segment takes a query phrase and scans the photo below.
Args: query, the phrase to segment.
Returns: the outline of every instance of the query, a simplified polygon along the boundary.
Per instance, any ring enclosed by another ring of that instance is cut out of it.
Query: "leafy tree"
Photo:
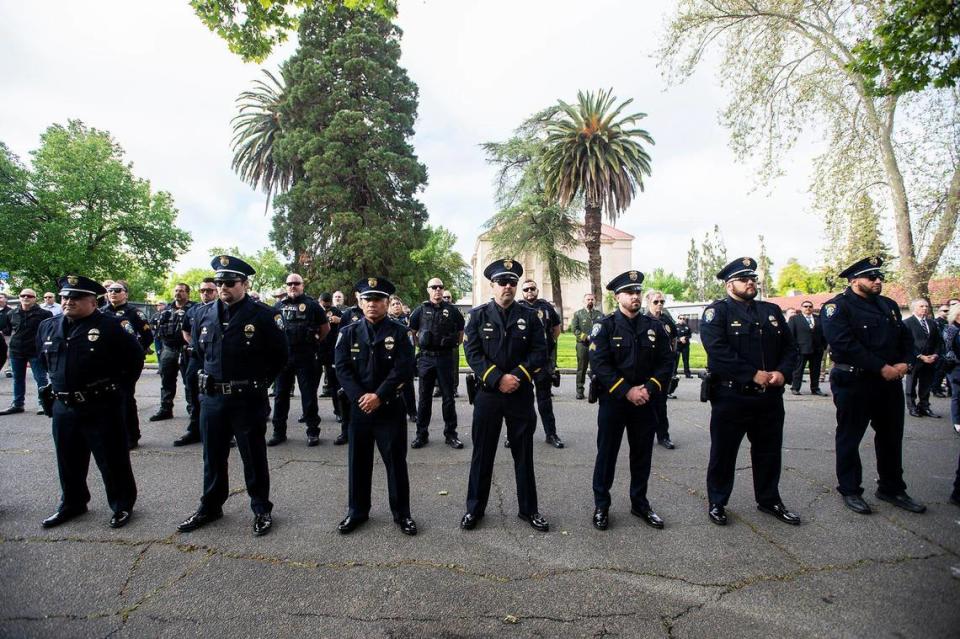
[[[893,95],[923,90],[930,86],[941,88],[952,88],[960,78],[960,3],[948,0],[895,0],[887,3],[885,15],[876,26],[871,37],[862,39],[853,49],[852,70],[864,76],[869,92],[874,95]]]
[[[651,174],[650,157],[641,142],[654,143],[648,131],[633,127],[646,114],[636,113],[621,117],[620,113],[631,103],[631,98],[614,107],[616,99],[611,90],[594,92],[579,92],[576,107],[560,101],[546,123],[547,136],[542,161],[542,172],[546,197],[564,207],[581,196],[585,206],[584,229],[585,243],[588,253],[588,267],[592,291],[597,299],[602,299],[600,245],[601,213],[605,210],[611,224],[628,208],[638,187],[643,191],[643,175]]]
[[[767,253],[763,234],[758,236],[760,250],[757,258],[758,266],[759,282],[763,291],[766,296],[773,296],[777,295],[777,291],[772,274],[772,262]]]
[[[427,180],[426,168],[418,161],[407,139],[414,133],[418,90],[399,63],[401,30],[373,11],[353,11],[339,4],[308,8],[301,17],[298,52],[281,67],[287,94],[280,111],[283,131],[274,142],[274,157],[281,168],[303,172],[286,193],[277,196],[271,238],[278,249],[291,256],[310,287],[316,290],[350,289],[360,276],[383,275],[410,291],[423,288],[411,252],[424,246],[426,210],[416,197]]]
[[[829,242],[825,257],[831,271],[839,272],[854,262],[866,256],[878,255],[888,262],[894,258],[887,244],[883,241],[880,226],[880,220],[872,200],[868,194],[863,193],[843,223],[828,228]]]
[[[828,226],[848,217],[866,192],[881,209],[881,216],[892,216],[902,282],[912,296],[922,295],[946,248],[952,243],[960,214],[960,154],[955,153],[960,132],[960,92],[954,87],[879,97],[872,95],[873,78],[858,70],[854,46],[870,39],[885,16],[875,0],[798,0],[789,2],[745,0],[681,0],[664,37],[661,55],[670,72],[681,80],[692,74],[710,47],[719,46],[723,57],[719,71],[722,83],[729,88],[730,100],[721,117],[730,130],[732,147],[739,158],[757,161],[762,183],[779,176],[784,156],[802,136],[826,140],[826,149],[814,162],[812,191],[816,208],[823,212]],[[882,77],[898,78],[898,72],[881,61]]]
[[[300,12],[306,7],[333,10],[340,5],[354,9],[372,9],[387,19],[393,18],[397,12],[394,0],[343,0],[339,2],[332,0],[191,0],[190,4],[203,23],[227,42],[230,50],[239,55],[246,61],[262,62],[270,53],[276,45],[286,41],[290,32],[296,30],[300,23]]]
[[[725,297],[725,288],[723,283],[716,279],[716,275],[729,261],[724,240],[718,225],[715,225],[711,233],[705,234],[704,239],[700,247],[701,265],[700,276],[701,280],[699,285],[704,294],[704,300],[719,299]]]
[[[706,300],[706,296],[702,286],[703,279],[699,248],[694,238],[691,236],[690,245],[687,255],[687,266],[685,279],[686,287],[684,294],[685,298],[692,301],[701,301]]]
[[[686,283],[672,272],[667,272],[661,267],[656,267],[652,273],[646,275],[644,282],[644,287],[649,290],[658,290],[677,299],[683,299],[686,288]]]
[[[794,258],[790,258],[787,263],[780,271],[777,281],[777,288],[784,293],[792,290],[796,290],[802,293],[813,293],[824,292],[828,290],[828,286],[821,271],[812,270],[801,264]]]
[[[0,266],[10,271],[14,285],[30,285],[41,290],[52,290],[57,278],[69,272],[79,273],[98,279],[131,279],[139,273],[148,278],[162,278],[179,254],[189,249],[190,234],[176,227],[177,210],[169,193],[152,191],[149,181],[134,176],[131,163],[125,162],[123,150],[107,132],[88,127],[78,120],[70,120],[67,126],[52,125],[42,134],[39,148],[31,153],[33,167],[27,168],[0,142],[0,227],[5,231],[0,237]]]
[[[419,301],[423,300],[426,293],[425,287],[430,278],[437,277],[442,280],[455,302],[471,289],[471,275],[467,264],[459,252],[453,250],[457,238],[451,231],[441,226],[437,227],[426,226],[426,240],[422,248],[413,249],[410,256],[415,266],[417,274],[411,281],[399,282],[398,294],[412,307]]]

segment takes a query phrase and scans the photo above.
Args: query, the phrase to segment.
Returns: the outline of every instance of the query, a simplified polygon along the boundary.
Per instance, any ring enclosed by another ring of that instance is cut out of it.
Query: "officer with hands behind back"
[[[862,259],[838,274],[849,281],[848,288],[824,304],[821,311],[823,334],[831,350],[834,364],[830,374],[831,388],[837,410],[836,461],[838,488],[846,506],[858,514],[871,514],[871,508],[862,498],[862,468],[858,448],[869,423],[875,431],[875,448],[879,478],[876,497],[908,511],[922,514],[927,508],[908,496],[902,477],[902,441],[904,425],[904,394],[901,380],[909,370],[908,363],[916,360],[917,352],[911,335],[903,323],[896,301],[881,295],[883,278],[881,257],[872,256]]]
[[[228,464],[230,441],[234,438],[243,462],[246,485],[254,514],[253,533],[258,536],[267,534],[272,526],[272,504],[269,500],[269,476],[265,437],[268,405],[267,394],[271,383],[287,363],[288,351],[281,314],[251,298],[246,292],[248,277],[255,273],[254,269],[238,258],[222,255],[212,260],[219,300],[203,308],[192,325],[191,334],[204,368],[197,374],[201,398],[200,427],[204,451],[203,493],[199,509],[177,527],[180,532],[190,532],[222,517],[222,507],[229,495]]]
[[[58,281],[64,314],[46,320],[40,325],[37,336],[37,346],[49,372],[51,385],[45,389],[45,408],[53,418],[52,429],[62,493],[61,502],[56,512],[41,523],[44,528],[58,526],[85,512],[90,498],[86,478],[91,452],[101,472],[109,504],[113,513],[108,525],[118,529],[129,522],[137,493],[129,455],[127,435],[124,426],[125,394],[136,382],[143,369],[143,352],[135,336],[124,328],[116,317],[97,310],[97,298],[106,292],[96,281],[81,276],[69,275]]]
[[[609,525],[610,489],[613,482],[618,453],[626,429],[630,450],[630,490],[631,512],[653,527],[661,530],[665,523],[651,508],[646,495],[650,471],[654,434],[657,427],[656,398],[665,395],[674,364],[669,337],[660,321],[641,312],[643,273],[634,270],[620,274],[605,287],[615,294],[618,305],[618,310],[595,323],[591,331],[590,364],[598,386],[599,398],[597,453],[593,479],[595,506],[592,522],[595,528],[605,531]]]
[[[733,488],[737,456],[744,434],[750,440],[755,496],[759,510],[789,524],[800,525],[800,517],[785,507],[779,493],[784,416],[783,391],[795,367],[797,351],[780,308],[774,304],[756,300],[757,286],[756,260],[745,257],[732,261],[717,274],[717,278],[725,282],[727,297],[712,304],[704,311],[701,324],[701,338],[708,357],[708,368],[712,376],[710,433],[711,446],[707,477],[710,521],[718,525],[727,525],[725,507]]]
[[[411,382],[414,368],[414,353],[406,325],[387,318],[388,299],[395,291],[395,286],[385,278],[372,277],[359,280],[355,287],[364,317],[342,328],[335,347],[335,364],[338,380],[351,406],[348,412],[348,515],[337,525],[340,534],[349,534],[368,520],[371,503],[371,489],[374,444],[379,449],[386,471],[390,506],[394,520],[404,534],[417,535],[417,526],[410,513],[409,482],[407,467],[405,403],[402,397],[402,386]]]

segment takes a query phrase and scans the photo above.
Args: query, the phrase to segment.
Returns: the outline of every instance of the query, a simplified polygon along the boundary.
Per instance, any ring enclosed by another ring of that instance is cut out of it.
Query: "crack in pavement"
[[[152,543],[147,543],[139,552],[134,559],[128,571],[127,576],[118,593],[118,597],[123,598],[129,585],[145,555],[153,545]]]
[[[507,517],[504,504],[504,490],[496,480],[495,477],[491,477],[491,485],[496,489],[498,506],[501,522],[501,527],[508,536],[513,540],[516,547],[521,550],[528,564],[533,565],[534,561],[530,553],[530,549],[524,546],[520,537],[507,523]]]
[[[452,615],[446,614],[438,616],[400,616],[392,615],[368,617],[364,617],[353,615],[337,615],[318,612],[283,612],[284,616],[315,618],[366,623],[393,622],[409,622],[432,623],[450,621],[465,621],[488,620],[496,621],[507,624],[518,624],[524,621],[549,621],[557,623],[574,623],[582,620],[638,617],[642,618],[650,613],[644,609],[624,612],[589,613],[585,612],[575,613],[570,616],[560,617],[545,615],[511,615],[516,621],[505,622],[506,614],[502,615],[481,614],[471,615]]]

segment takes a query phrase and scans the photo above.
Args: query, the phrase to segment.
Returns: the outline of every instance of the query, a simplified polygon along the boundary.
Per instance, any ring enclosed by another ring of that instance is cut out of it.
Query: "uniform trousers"
[[[158,357],[158,362],[161,378],[161,389],[160,406],[161,410],[172,410],[176,393],[178,373],[185,375],[186,370],[181,370],[181,349],[166,344]],[[191,408],[188,401],[188,413]],[[184,378],[184,385],[187,385]]]
[[[691,373],[689,365],[689,359],[690,349],[689,345],[683,346],[678,345],[676,355],[676,360],[674,368],[675,372],[678,371],[680,361],[682,357],[685,378],[691,378]]]
[[[69,407],[59,400],[55,401],[53,409],[52,430],[62,494],[60,509],[65,511],[82,509],[91,500],[86,481],[91,453],[102,475],[108,502],[112,511],[131,510],[136,500],[137,492],[127,445],[127,436],[123,426],[123,405],[118,397],[107,397],[100,401],[94,401],[79,407]]]
[[[139,425],[139,420],[138,407],[136,397],[136,383],[135,381],[123,389],[123,421],[128,443],[133,444],[139,441],[141,437],[141,433]]]
[[[351,406],[348,436],[348,501],[349,515],[353,517],[367,517],[371,507],[371,490],[375,445],[379,451],[385,467],[388,490],[389,505],[395,522],[410,516],[410,499],[409,478],[406,460],[407,452],[407,432],[403,400],[394,400],[383,405],[372,414],[366,414],[357,406]]]
[[[652,398],[651,402],[655,418],[655,426],[657,441],[663,441],[669,438],[669,420],[667,412],[667,403],[668,399],[665,392],[659,392]]]
[[[208,513],[220,512],[229,495],[228,459],[231,439],[235,439],[243,463],[246,488],[249,496],[252,511],[256,514],[270,513],[273,505],[269,500],[270,481],[265,438],[267,401],[263,392],[250,392],[227,395],[213,395],[201,394],[200,430],[203,444],[204,465],[201,510]]]
[[[577,340],[576,345],[577,368],[576,377],[576,390],[578,394],[583,394],[585,387],[586,373],[589,366],[589,344]]]
[[[301,395],[301,402],[307,436],[317,436],[320,431],[319,427],[320,419],[318,411],[318,390],[320,379],[318,362],[314,352],[308,351],[292,357],[276,379],[274,403],[272,417],[273,429],[275,433],[285,435],[290,404],[290,395],[295,379],[299,386]]]
[[[649,510],[650,506],[646,495],[651,466],[651,459],[656,418],[653,405],[649,402],[639,407],[624,399],[603,397],[599,399],[597,445],[598,449],[593,476],[593,489],[596,508],[608,509],[611,503],[610,490],[614,480],[617,459],[625,430],[629,447],[630,486],[629,493],[632,508],[641,512]]]
[[[557,431],[556,422],[552,401],[552,380],[545,369],[538,374],[534,374],[534,381],[537,409],[544,428],[545,436],[556,435]],[[536,427],[536,417],[534,417],[533,428],[534,432]],[[509,436],[508,430],[508,439],[513,440]]]
[[[187,357],[184,376],[185,382],[185,392],[188,402],[194,407],[188,410],[189,417],[187,429],[187,434],[200,437],[200,429],[199,425],[200,415],[200,397],[198,383],[198,374],[202,368],[202,363],[197,356]]]
[[[428,429],[432,416],[432,406],[434,385],[439,386],[441,397],[441,408],[444,425],[444,437],[456,437],[458,424],[455,405],[453,379],[454,374],[452,360],[449,353],[445,351],[421,351],[417,363],[419,386],[419,404],[417,408],[417,435],[426,438],[428,434]]]
[[[748,394],[721,386],[714,386],[712,390],[710,427],[711,447],[707,475],[708,500],[712,504],[726,505],[732,492],[739,449],[745,435],[751,444],[750,452],[756,502],[760,505],[771,506],[781,502],[779,491],[784,415],[782,393],[776,390],[768,393]]]
[[[534,394],[528,383],[522,382],[519,389],[509,394],[483,389],[478,392],[475,399],[471,433],[473,446],[466,503],[466,512],[480,518],[484,515],[489,496],[495,459],[499,446],[499,441],[502,425],[506,423],[507,437],[510,441],[516,479],[519,515],[532,515],[538,513],[537,493],[533,461],[533,435],[536,417],[533,406]]]
[[[819,390],[821,365],[823,355],[823,351],[816,351],[809,353],[800,353],[797,359],[797,363],[794,369],[791,388],[793,390],[800,391],[802,384],[802,375],[805,366],[809,363],[809,379],[811,392]]]
[[[869,424],[875,431],[874,442],[879,476],[878,487],[882,492],[892,495],[905,491],[906,486],[902,478],[902,441],[904,426],[904,397],[900,380],[885,381],[878,374],[868,373],[857,374],[833,368],[830,375],[831,388],[837,415],[836,446],[836,469],[838,480],[838,491],[843,495],[862,495],[862,466],[858,448]]]

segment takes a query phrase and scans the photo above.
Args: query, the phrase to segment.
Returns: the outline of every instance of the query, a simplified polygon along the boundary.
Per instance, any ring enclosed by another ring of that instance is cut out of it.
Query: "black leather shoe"
[[[798,390],[791,389],[791,394],[797,396],[801,396],[802,394],[802,392]]]
[[[253,532],[255,536],[262,536],[268,534],[272,527],[272,514],[268,512],[269,513],[254,514]]]
[[[59,510],[52,515],[41,522],[42,528],[50,528],[58,526],[78,516],[87,512],[87,508],[84,507],[80,509],[69,509]]]
[[[411,536],[415,536],[418,531],[417,526],[414,520],[410,517],[406,517],[396,522],[400,529],[402,533]]]
[[[147,419],[151,422],[161,421],[175,418],[171,410],[166,410],[162,409],[158,411]]]
[[[843,499],[845,506],[851,510],[859,514],[867,515],[873,513],[871,508],[860,495],[844,495]]]
[[[677,399],[677,396],[674,394],[669,393],[665,396],[669,399]]]
[[[416,449],[422,448],[426,445],[428,441],[428,437],[422,437],[418,435],[410,444],[411,448]]]
[[[187,433],[182,436],[173,442],[173,446],[178,447],[192,444],[201,442],[201,437],[197,434]]]
[[[0,415],[16,414],[25,412],[24,407],[20,406],[11,406],[6,409],[0,411]]]
[[[417,418],[416,414],[410,414],[407,419],[409,423],[417,423]]]
[[[338,525],[337,529],[340,534],[348,534],[352,532],[368,520],[368,517],[364,516],[355,516],[347,515]]]
[[[727,525],[727,517],[724,506],[719,504],[710,504],[708,514],[710,521],[718,525],[723,526]]]
[[[265,444],[270,447],[275,446],[287,441],[286,435],[274,433],[271,437]]]
[[[510,440],[509,439],[505,439],[503,444],[504,448],[508,448],[508,450],[511,446]]]
[[[126,525],[130,520],[132,515],[131,511],[125,510],[121,510],[114,513],[108,523],[109,527],[114,528],[120,528]]]
[[[609,522],[608,509],[600,508],[595,508],[592,518],[592,525],[599,530],[607,530],[609,526]]]
[[[37,415],[44,415],[46,414],[44,410],[42,408],[38,408],[36,412]]]
[[[177,526],[177,530],[181,532],[189,532],[197,529],[221,518],[223,515],[222,511],[209,513],[198,510],[187,519]]]
[[[669,450],[673,450],[677,447],[675,445],[669,437],[662,439],[658,440],[658,444]]]
[[[463,443],[459,440],[457,436],[453,436],[449,436],[445,438],[445,443],[449,446],[454,449],[463,449]]]
[[[940,418],[941,416],[934,413],[932,411],[929,407],[917,410],[923,416],[934,418]]]
[[[909,415],[913,417],[922,417],[922,416],[916,408],[912,407],[911,406],[908,410]]]
[[[664,529],[664,520],[656,514],[651,508],[644,511],[635,508],[631,508],[631,514],[632,514],[643,519],[646,524],[657,529]]]
[[[333,443],[338,446],[348,443],[348,439],[345,434],[341,433],[335,439]]]
[[[583,392],[578,390],[574,399],[581,400],[585,399],[585,396]]]
[[[558,449],[561,449],[565,447],[565,445],[561,438],[558,435],[554,434],[546,436],[546,443],[553,446]]]
[[[758,510],[771,515],[783,522],[792,525],[800,525],[801,521],[799,515],[788,510],[782,502],[770,506],[762,505],[757,506]]]
[[[813,395],[826,397],[828,394],[824,392],[819,389],[816,389],[811,392]]]
[[[549,531],[549,523],[538,513],[531,514],[533,515],[518,514],[518,517],[526,521],[536,530],[541,532],[545,532]]]
[[[320,445],[320,440],[319,436],[313,435],[307,436],[307,447],[314,447]]]
[[[886,494],[878,490],[875,494],[878,499],[885,501],[905,510],[916,513],[922,513],[926,511],[926,506],[914,500],[904,492],[893,495]]]
[[[473,530],[481,518],[480,516],[476,516],[467,512],[462,518],[460,524],[460,528],[466,530]]]

